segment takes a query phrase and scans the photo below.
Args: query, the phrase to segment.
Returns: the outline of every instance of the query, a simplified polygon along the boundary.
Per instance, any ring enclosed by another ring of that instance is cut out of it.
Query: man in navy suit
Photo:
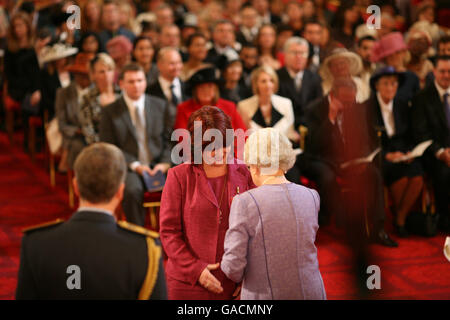
[[[309,54],[309,44],[305,39],[298,37],[291,37],[286,42],[284,46],[285,58],[285,66],[277,71],[280,84],[278,94],[284,97],[291,99],[293,103],[295,119],[295,127],[297,130],[299,125],[306,125],[306,106],[311,102],[322,96],[322,90],[320,77],[316,74],[306,68]]]
[[[116,222],[114,213],[122,198],[127,168],[123,154],[116,146],[104,143],[95,143],[83,150],[77,158],[74,168],[75,173],[74,184],[75,193],[80,197],[80,207],[66,223],[58,220],[27,229],[22,241],[20,265],[16,295],[16,299],[150,299],[167,299],[166,287],[162,259],[162,252],[157,233],[123,222]]]
[[[412,121],[413,135],[417,143],[431,139],[433,142],[424,154],[425,169],[429,174],[432,180],[436,199],[436,205],[437,211],[440,215],[440,228],[445,232],[450,232],[450,212],[449,207],[450,191],[450,56],[438,56],[435,61],[434,75],[435,80],[426,87],[413,99],[412,108]]]

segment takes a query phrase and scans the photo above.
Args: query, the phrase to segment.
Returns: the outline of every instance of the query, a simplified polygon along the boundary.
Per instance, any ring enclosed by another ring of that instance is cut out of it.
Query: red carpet
[[[14,148],[10,147],[5,135],[0,132],[0,299],[13,299],[17,281],[16,277],[19,263],[21,228],[59,218],[67,219],[72,212],[69,208],[65,176],[57,176],[57,187],[51,187],[42,156],[34,165],[28,156],[21,151],[19,143]],[[412,237],[407,239],[398,239],[399,247],[394,249],[377,246],[372,247],[377,263],[381,269],[381,289],[376,291],[375,298],[386,299],[450,299],[450,264],[443,255],[444,234],[431,238]],[[352,269],[349,250],[339,239],[339,232],[333,227],[320,228],[317,240],[320,268],[324,281],[328,299],[358,299],[357,291],[353,286]]]

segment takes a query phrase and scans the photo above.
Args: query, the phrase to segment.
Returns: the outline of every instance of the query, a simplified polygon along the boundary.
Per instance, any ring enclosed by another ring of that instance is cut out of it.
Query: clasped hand
[[[214,293],[218,294],[223,292],[223,289],[220,282],[211,274],[210,270],[215,270],[219,268],[220,263],[215,263],[217,264],[209,264],[202,272],[198,280],[199,283],[206,289]]]

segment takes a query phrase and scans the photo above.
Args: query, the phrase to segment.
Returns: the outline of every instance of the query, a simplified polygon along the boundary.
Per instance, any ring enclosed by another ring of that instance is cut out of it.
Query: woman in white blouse
[[[292,142],[298,142],[300,137],[298,133],[294,130],[294,115],[293,106],[291,100],[275,94],[277,92],[279,84],[276,72],[271,68],[267,66],[261,66],[253,71],[251,77],[253,96],[238,103],[238,110],[246,124],[248,128],[257,129],[268,127],[272,127],[277,129],[288,137]]]
[[[395,218],[394,225],[396,233],[401,237],[405,237],[409,234],[405,228],[406,218],[419,197],[423,187],[423,171],[419,158],[403,161],[402,157],[409,154],[414,147],[412,136],[410,121],[410,108],[407,102],[397,97],[397,92],[400,85],[404,80],[405,74],[396,71],[393,67],[385,67],[376,71],[370,81],[373,92],[372,96],[369,101],[371,105],[374,115],[375,123],[382,133],[381,137],[382,153],[383,157],[382,166],[384,181],[388,187],[394,203],[394,208]]]
[[[276,73],[270,66],[261,66],[252,72],[251,77],[253,96],[238,103],[238,110],[247,127],[247,128],[256,130],[261,128],[270,127],[277,129],[289,138],[293,143],[295,147],[300,140],[300,135],[294,130],[294,113],[292,103],[290,99],[276,95],[279,84],[278,78]],[[299,173],[296,165],[288,173],[287,178],[294,182],[298,182]]]

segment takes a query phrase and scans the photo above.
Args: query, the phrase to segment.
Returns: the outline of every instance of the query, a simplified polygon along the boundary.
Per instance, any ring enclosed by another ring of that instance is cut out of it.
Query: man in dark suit
[[[212,33],[213,46],[208,52],[205,62],[210,63],[217,66],[222,64],[224,60],[238,58],[238,54],[235,47],[235,39],[236,41],[234,26],[231,21],[227,20],[220,20],[215,23]]]
[[[334,82],[332,92],[324,98],[314,103],[308,114],[309,120],[309,130],[306,143],[305,155],[308,159],[304,173],[317,183],[321,200],[321,213],[325,210],[336,213],[338,220],[343,221],[354,239],[365,240],[368,236],[374,241],[383,245],[393,247],[398,245],[384,231],[384,216],[383,182],[379,168],[373,162],[343,166],[344,163],[367,156],[373,152],[379,144],[367,104],[356,104],[356,84],[350,79],[338,79]],[[346,188],[350,191],[345,198],[341,188]],[[339,185],[337,176],[343,181],[345,186]]]
[[[278,94],[292,100],[294,109],[295,123],[295,128],[298,129],[299,125],[306,125],[306,106],[311,102],[322,96],[322,90],[320,77],[311,71],[306,69],[309,51],[309,47],[308,43],[305,39],[298,37],[291,37],[286,42],[284,47],[285,57],[285,66],[277,71],[280,84]]]
[[[185,94],[185,85],[179,78],[182,68],[182,59],[177,49],[172,47],[165,47],[158,52],[157,63],[159,74],[157,81],[152,85],[147,88],[147,93],[160,98],[169,102],[170,112],[172,120],[175,120],[176,113],[178,104],[187,100],[187,96]]]
[[[123,91],[123,96],[102,110],[100,125],[100,140],[111,143],[117,146],[123,151],[129,170],[126,180],[122,206],[128,221],[143,226],[145,222],[145,211],[142,205],[144,192],[144,185],[143,176],[145,171],[153,177],[159,171],[166,173],[170,166],[171,160],[171,135],[173,122],[171,118],[168,103],[160,98],[150,96],[145,94],[146,82],[144,70],[138,64],[129,64],[123,68],[119,78],[119,84]]]
[[[123,222],[116,222],[114,212],[122,199],[127,168],[123,154],[117,147],[104,143],[96,143],[84,149],[75,162],[74,191],[80,198],[80,208],[66,223],[59,220],[27,229],[23,236],[16,299],[150,299],[167,299],[166,289],[160,244],[157,233]]]
[[[425,168],[431,177],[436,198],[436,206],[437,210],[440,215],[440,228],[445,232],[450,232],[450,213],[449,209],[450,189],[450,56],[438,56],[435,61],[435,67],[433,71],[435,80],[419,93],[412,102],[412,125],[414,138],[417,143],[431,139],[433,142],[424,154],[424,160]]]
[[[282,21],[281,17],[278,16],[271,13],[269,0],[251,0],[251,5],[257,10],[261,20],[261,23],[266,24],[270,24],[277,25],[281,23]]]

